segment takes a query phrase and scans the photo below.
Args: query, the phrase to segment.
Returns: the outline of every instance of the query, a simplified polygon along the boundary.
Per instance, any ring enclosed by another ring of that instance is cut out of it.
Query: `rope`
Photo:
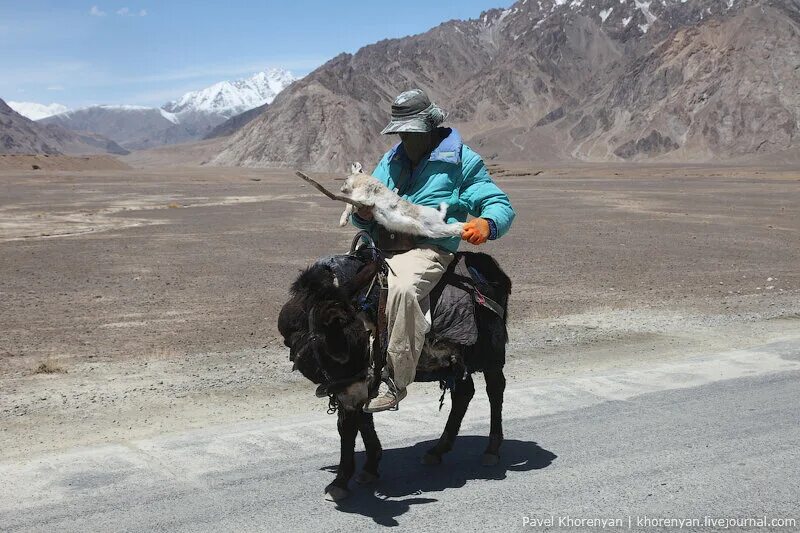
[[[368,304],[368,300],[371,292],[381,272],[377,272],[371,281],[369,286],[362,296],[358,300],[358,306],[361,311],[367,311],[371,308]]]
[[[335,414],[337,411],[339,407],[339,403],[334,394],[330,394],[329,396],[329,400],[328,407],[326,412],[328,415]]]
[[[441,379],[443,380],[439,380],[439,385],[442,392],[440,397],[439,400],[439,411],[441,411],[443,407],[445,395],[448,389],[450,388],[447,380]]]

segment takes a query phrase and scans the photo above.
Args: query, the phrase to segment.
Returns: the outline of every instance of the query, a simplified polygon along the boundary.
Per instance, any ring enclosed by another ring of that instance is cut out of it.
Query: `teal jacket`
[[[372,175],[393,190],[397,189],[400,196],[412,203],[438,209],[442,202],[448,204],[446,219],[448,223],[465,222],[468,214],[490,220],[491,238],[499,238],[509,230],[515,215],[508,197],[492,180],[481,157],[462,142],[460,135],[455,129],[440,128],[443,138],[439,145],[410,173],[411,164],[401,144],[396,145],[384,155]],[[452,252],[457,251],[461,239],[454,237],[434,239],[419,237],[416,243],[435,245]],[[355,214],[350,218],[353,225],[360,229],[367,230],[376,239],[376,222],[363,220]]]

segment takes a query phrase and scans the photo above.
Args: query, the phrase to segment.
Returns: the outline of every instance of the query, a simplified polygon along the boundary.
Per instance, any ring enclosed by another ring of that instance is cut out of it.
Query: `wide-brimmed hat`
[[[446,117],[444,111],[431,101],[425,92],[420,89],[413,89],[404,92],[397,96],[391,107],[391,122],[382,130],[380,134],[392,134],[404,132],[415,133],[421,133],[430,132],[441,124]]]

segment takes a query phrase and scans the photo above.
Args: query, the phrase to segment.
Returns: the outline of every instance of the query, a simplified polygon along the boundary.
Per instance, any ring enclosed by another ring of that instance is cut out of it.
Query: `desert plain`
[[[148,164],[130,157],[127,162],[0,161],[0,458],[19,459],[49,451],[211,426],[325,410],[326,404],[313,396],[313,386],[293,372],[275,324],[293,278],[316,258],[347,251],[355,230],[337,226],[341,208],[293,176],[292,169],[254,169]],[[609,165],[539,166],[530,163],[490,162],[491,174],[511,198],[518,215],[508,236],[477,249],[494,255],[513,281],[509,318],[508,381],[533,376],[551,378],[752,346],[800,334],[800,171],[790,167],[685,165]],[[410,394],[429,395],[434,412],[439,391],[434,384],[419,384]],[[339,174],[314,174],[330,188],[337,188]]]

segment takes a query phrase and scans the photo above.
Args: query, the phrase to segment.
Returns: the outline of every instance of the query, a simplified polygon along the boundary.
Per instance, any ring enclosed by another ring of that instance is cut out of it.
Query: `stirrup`
[[[369,395],[369,399],[372,399],[378,396],[378,392],[380,389],[380,384],[385,383],[389,388],[392,393],[396,396],[398,389],[392,377],[386,372],[386,368],[384,367],[379,380],[378,385],[375,389],[375,393]]]
[[[398,389],[392,377],[388,375],[386,377],[386,382],[389,389],[393,394],[396,400],[398,397]],[[388,411],[399,411],[399,406],[400,400],[397,400],[394,406],[386,410]]]
[[[398,389],[394,381],[391,377],[384,376],[384,378],[380,381],[387,387],[387,391],[384,395],[379,394],[371,395],[365,404],[363,408],[365,412],[369,413],[389,411],[395,411],[399,410],[399,402],[406,397],[407,393],[405,389],[401,391]],[[394,400],[394,405],[390,407],[383,407],[378,410],[367,410],[367,406],[374,400],[379,397],[387,398],[391,396]],[[380,385],[379,387],[375,390],[380,390]]]

